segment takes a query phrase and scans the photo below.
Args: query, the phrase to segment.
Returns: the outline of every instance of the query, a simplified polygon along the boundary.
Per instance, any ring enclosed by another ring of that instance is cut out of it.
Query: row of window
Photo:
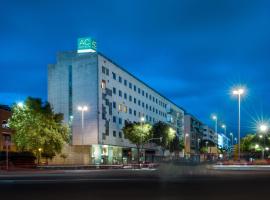
[[[119,125],[123,125],[124,121],[125,121],[127,120],[122,121],[124,120],[120,117],[118,117],[118,121],[116,115],[115,117],[114,115],[112,119],[113,123],[118,123]],[[146,115],[145,118],[147,122],[154,122],[152,123],[156,122],[156,119],[153,117]],[[139,113],[139,116],[145,116],[143,114]],[[135,115],[136,114],[136,110],[134,110]]]
[[[118,112],[122,112],[131,114],[133,113],[134,116],[138,115],[135,113],[137,113],[135,109],[134,108],[133,112],[132,112],[132,108],[129,108],[124,104],[118,104]],[[145,106],[148,111],[148,108],[149,108],[149,111],[151,111],[156,114],[158,115],[166,118],[167,116],[167,114],[155,108],[150,106],[148,107],[148,104],[145,105],[147,106]],[[112,103],[114,109],[116,109],[116,103],[117,102],[113,101],[113,105]],[[142,102],[142,106],[144,109],[144,102]],[[138,105],[140,105],[139,101],[138,100]],[[140,114],[139,115],[140,117]]]
[[[134,102],[132,103],[139,105],[137,106],[141,106],[141,107],[146,109],[147,110],[152,111],[152,112],[160,115],[161,116],[166,117],[166,113],[161,111],[156,108],[151,106],[150,104],[148,107],[148,104],[143,102],[144,101],[138,100],[134,97],[133,98],[130,94],[129,97],[125,92],[124,95],[120,89],[118,92],[119,97],[124,97],[125,100],[129,99],[129,102]],[[116,88],[113,87],[113,94],[116,94]],[[116,104],[114,101],[113,106],[115,108],[116,108]],[[121,107],[120,109],[119,107],[119,111],[122,111]],[[124,112],[127,112],[127,109],[125,109]]]
[[[118,76],[118,82],[123,84],[128,87],[135,92],[144,96],[150,100],[164,108],[166,108],[166,104],[160,100],[159,100],[153,96],[154,95],[149,94],[142,89],[138,87],[130,82],[129,82],[125,79],[124,79],[120,76]],[[105,75],[109,76],[109,69],[103,66],[102,67],[102,73],[107,74]],[[115,72],[112,72],[112,75],[113,79],[117,81],[117,76]]]

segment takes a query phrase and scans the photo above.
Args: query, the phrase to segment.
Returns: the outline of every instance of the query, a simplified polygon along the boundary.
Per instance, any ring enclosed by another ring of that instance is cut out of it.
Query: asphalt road
[[[60,199],[70,199],[74,200],[87,199],[95,200],[96,199],[137,199],[153,199],[157,200],[161,199],[168,200],[173,199],[184,200],[195,199],[220,200],[227,199],[247,200],[251,199],[254,200],[262,198],[266,200],[270,198],[270,172],[266,172],[246,171],[242,172],[234,171],[225,171],[208,170],[202,167],[185,167],[165,166],[158,170],[108,170],[86,171],[61,171],[18,173],[0,174],[0,199],[38,200],[49,199],[47,200]]]

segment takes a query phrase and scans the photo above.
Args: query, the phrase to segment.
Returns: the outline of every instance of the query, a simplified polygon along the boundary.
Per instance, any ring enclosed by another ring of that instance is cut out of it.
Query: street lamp
[[[143,146],[142,142],[143,144],[142,139],[143,135],[142,137],[143,128],[143,124],[145,121],[145,119],[143,115],[140,119],[141,125],[141,132],[140,137],[141,149],[139,153],[141,155],[139,155],[141,159],[142,148],[143,150]]]
[[[225,130],[224,131],[225,136],[227,136],[227,131],[226,133],[227,128],[226,130],[226,125],[224,124],[223,123],[221,127]]]
[[[264,135],[259,135],[260,138],[264,140],[263,143],[264,144],[262,150],[262,159],[264,159],[265,144],[265,136],[268,130],[268,126],[265,124],[260,124],[259,127],[259,131]]]
[[[187,140],[188,136],[189,138],[189,134],[187,133],[185,133],[185,153],[187,153],[187,148],[188,150],[187,143],[188,143]]]
[[[82,142],[82,146],[84,143],[84,112],[88,110],[88,107],[84,105],[85,106],[78,106],[78,111],[82,112],[81,113],[81,124],[82,132],[81,130],[82,136],[81,138]]]
[[[243,88],[236,88],[238,89],[234,89],[232,93],[234,93],[232,94],[238,96],[238,156],[239,162],[241,157],[240,155],[241,151],[240,153],[240,141],[241,127],[240,129],[241,123],[240,125],[241,119],[241,95],[243,95],[245,91]]]
[[[23,108],[24,107],[24,103],[22,102],[18,102],[17,105],[19,108]]]
[[[217,131],[218,127],[218,117],[215,115],[213,115],[212,118],[215,122],[215,132],[217,139],[218,137],[218,129]],[[217,150],[218,148],[218,141],[217,143]]]

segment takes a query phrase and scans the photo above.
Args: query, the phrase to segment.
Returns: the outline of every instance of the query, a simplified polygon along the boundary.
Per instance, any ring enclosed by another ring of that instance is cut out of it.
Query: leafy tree
[[[181,151],[184,147],[184,143],[183,139],[181,139],[177,136],[175,136],[173,140],[171,142],[169,146],[170,153],[171,152],[177,152]]]
[[[165,150],[170,148],[170,145],[173,140],[175,137],[175,131],[167,124],[163,122],[160,121],[156,123],[153,126],[152,130],[153,134],[153,138],[158,138],[162,137],[162,140],[153,140],[153,142],[160,146],[161,146],[164,155]],[[177,143],[177,139],[175,142]]]
[[[126,123],[125,121],[125,125],[122,130],[126,139],[128,139],[131,143],[135,144],[138,150],[138,154],[140,154],[139,151],[140,148],[146,143],[147,143],[152,136],[152,132],[151,131],[152,127],[151,125],[147,123],[131,122],[127,121]],[[138,164],[139,162],[139,157],[141,157],[138,155]]]
[[[23,151],[28,151],[34,153],[37,157],[41,155],[47,158],[52,158],[56,153],[60,153],[64,144],[64,143],[68,142],[69,134],[68,126],[67,126],[62,123],[63,119],[63,115],[58,113],[54,113],[51,105],[47,102],[43,103],[41,99],[28,97],[24,104],[25,105],[14,105],[12,108],[12,116],[9,121],[9,125],[11,129],[15,131],[14,142],[18,150]]]

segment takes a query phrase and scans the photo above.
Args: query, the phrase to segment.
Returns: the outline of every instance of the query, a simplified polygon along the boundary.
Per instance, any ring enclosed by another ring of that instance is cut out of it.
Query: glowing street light
[[[227,136],[227,131],[225,123],[224,125],[223,123],[221,127],[225,130],[224,131],[225,136]]]
[[[264,124],[260,124],[259,126],[259,130],[262,134],[258,136],[262,139],[263,137],[263,145],[264,143],[262,150],[262,159],[264,159],[265,144],[265,134],[266,134],[268,130],[268,126],[267,125],[263,123]]]
[[[22,102],[18,102],[17,105],[19,108],[23,108],[24,107],[24,103]]]
[[[259,148],[259,145],[257,143],[255,146],[255,149]]]
[[[238,97],[238,157],[239,161],[241,157],[240,155],[241,151],[240,153],[240,141],[241,127],[240,129],[241,123],[240,125],[241,121],[241,95],[243,95],[245,91],[243,88],[237,88],[232,91],[233,95],[239,96]]]
[[[83,146],[84,142],[84,112],[88,111],[88,107],[84,105],[85,106],[78,106],[77,110],[78,108],[78,111],[82,112],[81,113],[81,127],[82,129],[81,134],[82,138],[81,136],[82,144]]]
[[[265,124],[261,124],[259,127],[260,132],[264,133],[268,131],[268,126]]]
[[[215,122],[215,133],[218,138],[218,132],[217,134],[218,130],[217,131],[218,127],[218,117],[215,115],[213,115],[212,118]],[[217,148],[218,146],[218,141],[217,143]]]

